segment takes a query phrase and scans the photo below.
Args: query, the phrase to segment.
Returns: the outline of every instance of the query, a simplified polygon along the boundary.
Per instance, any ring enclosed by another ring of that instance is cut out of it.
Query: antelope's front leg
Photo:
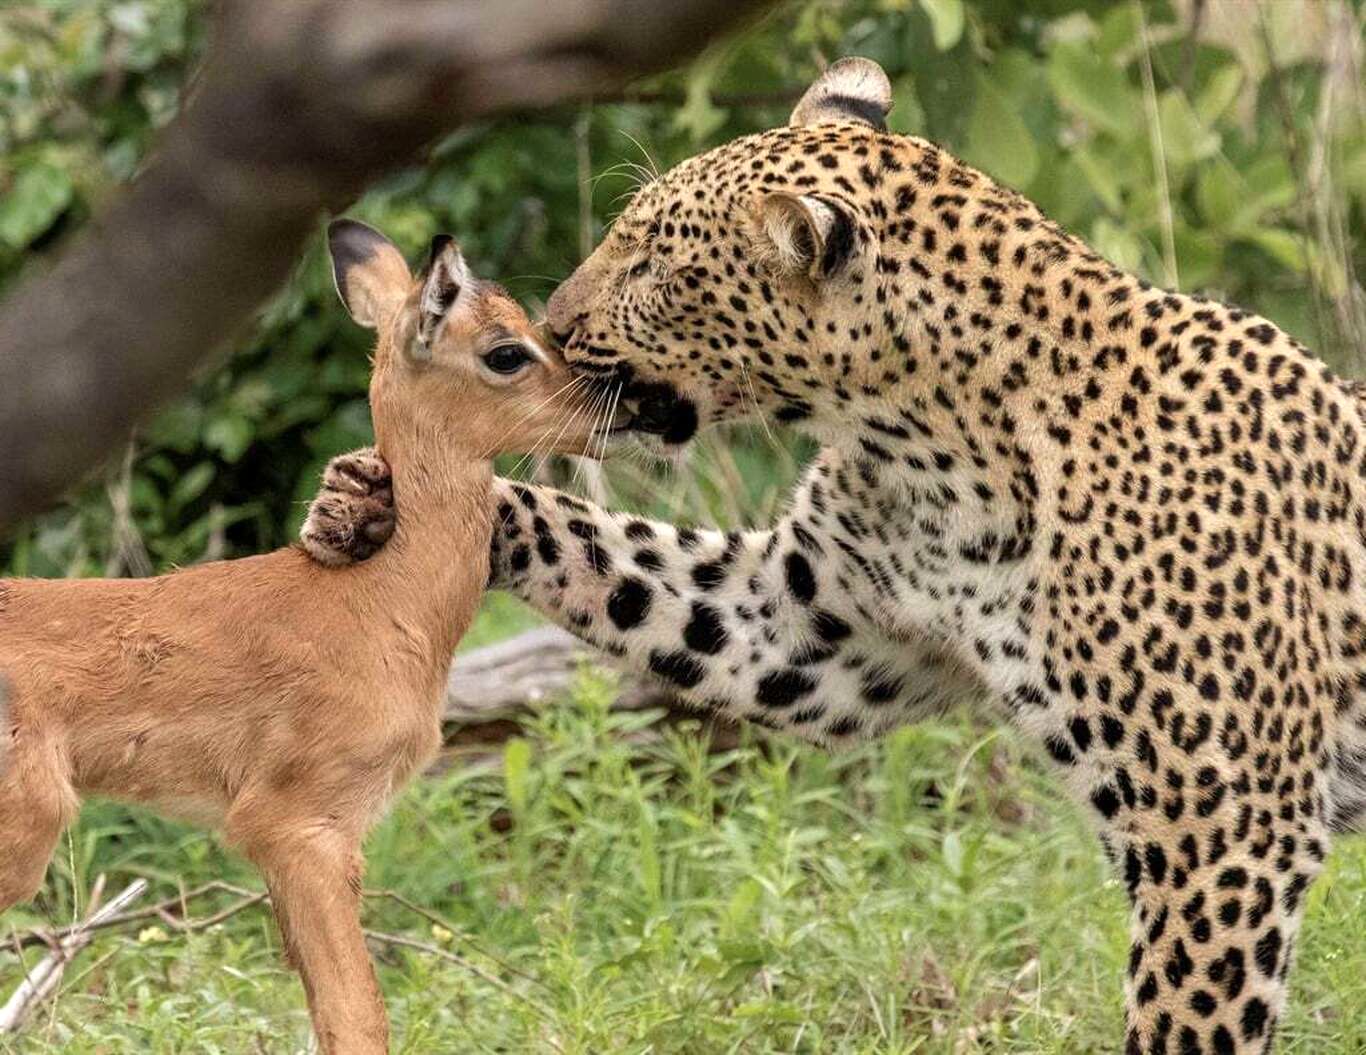
[[[289,961],[301,974],[316,1037],[323,1055],[385,1055],[388,1050],[388,1019],[358,916],[363,864],[359,838],[333,828],[323,819],[301,819],[271,824],[268,832],[249,822],[228,831],[265,877]]]

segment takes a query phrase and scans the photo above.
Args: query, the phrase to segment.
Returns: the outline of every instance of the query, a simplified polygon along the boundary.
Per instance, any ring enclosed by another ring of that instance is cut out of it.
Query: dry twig
[[[137,879],[106,905],[92,910],[84,921],[66,930],[65,934],[54,942],[48,955],[30,970],[0,1011],[0,1034],[19,1032],[31,1014],[57,990],[67,966],[77,954],[93,941],[97,930],[139,898],[147,889],[147,880]]]
[[[255,905],[269,902],[268,893],[254,891],[221,881],[213,881],[138,910],[109,913],[60,929],[36,928],[14,934],[5,944],[14,950],[41,945],[52,947],[80,931],[95,932],[155,918],[179,933],[192,933],[205,929]],[[214,915],[197,920],[186,919],[183,914],[189,902],[213,893],[231,893],[239,900]],[[182,911],[181,917],[170,914],[177,909]]]

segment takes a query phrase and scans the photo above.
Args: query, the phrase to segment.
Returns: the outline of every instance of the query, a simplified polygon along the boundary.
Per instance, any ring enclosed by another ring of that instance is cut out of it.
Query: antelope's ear
[[[399,250],[380,233],[366,224],[350,219],[337,219],[328,224],[328,241],[336,289],[352,318],[361,325],[374,328],[391,315],[405,299],[412,280],[407,264]]]
[[[866,124],[886,132],[886,118],[892,107],[892,94],[889,79],[880,65],[866,58],[846,57],[833,62],[805,92],[789,118],[789,126],[809,125],[827,122],[852,121]]]
[[[431,344],[440,326],[471,282],[471,276],[457,243],[448,235],[439,235],[433,238],[419,303],[419,324],[417,340],[408,350],[414,359],[427,359],[431,358]]]
[[[759,204],[757,222],[762,252],[781,274],[803,275],[817,280],[833,276],[844,266],[853,254],[856,242],[854,221],[845,205],[833,199],[815,195],[799,195],[775,191],[766,195]]]

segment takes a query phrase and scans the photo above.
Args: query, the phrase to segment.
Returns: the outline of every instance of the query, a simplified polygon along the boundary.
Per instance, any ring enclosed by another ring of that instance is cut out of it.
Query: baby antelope
[[[437,238],[425,274],[415,279],[397,248],[364,224],[343,219],[330,225],[329,240],[336,287],[355,321],[378,332],[370,394],[377,445],[393,476],[328,481],[331,488],[367,493],[391,486],[404,516],[392,539],[370,562],[322,568],[297,547],[140,580],[0,580],[0,669],[10,686],[0,734],[0,911],[36,894],[58,835],[87,795],[109,796],[220,829],[264,874],[289,960],[301,974],[322,1052],[368,1055],[387,1051],[388,1021],[359,921],[363,838],[396,792],[435,755],[440,740],[439,713],[452,652],[475,612],[488,574],[493,455],[536,447],[582,453],[594,439],[590,397],[504,289],[470,275],[454,241]]]

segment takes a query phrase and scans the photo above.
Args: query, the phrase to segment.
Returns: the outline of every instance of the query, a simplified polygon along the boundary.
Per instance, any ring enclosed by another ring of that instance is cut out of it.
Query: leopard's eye
[[[496,346],[482,356],[484,365],[493,373],[506,376],[516,373],[532,362],[532,357],[522,344],[508,343]]]
[[[639,260],[628,269],[628,275],[631,277],[639,277],[649,272],[652,266],[650,258],[647,255]]]

